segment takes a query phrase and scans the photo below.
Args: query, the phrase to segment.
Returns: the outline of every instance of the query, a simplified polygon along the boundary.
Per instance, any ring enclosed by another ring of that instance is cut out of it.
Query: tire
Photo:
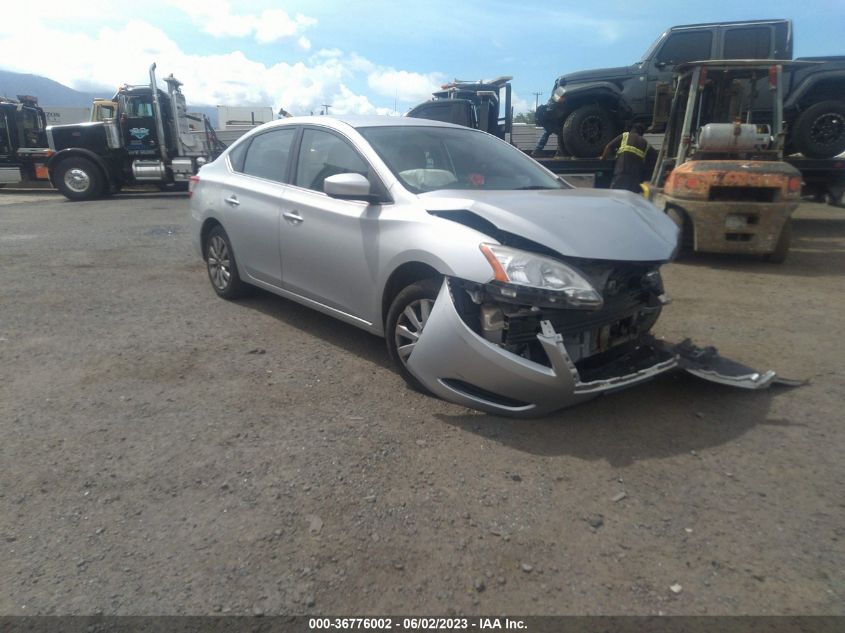
[[[596,104],[590,104],[578,108],[568,116],[562,127],[561,137],[565,146],[572,155],[579,158],[594,158],[601,155],[605,147],[617,134],[617,127],[609,111],[605,108]]]
[[[845,102],[829,100],[812,105],[799,115],[795,123],[791,140],[797,150],[809,158],[834,158],[845,151]]]
[[[81,201],[95,199],[102,194],[105,184],[103,175],[97,166],[90,160],[80,157],[71,157],[63,160],[56,168],[54,180],[59,191],[67,198],[72,201]]]
[[[774,250],[773,252],[765,256],[763,260],[774,263],[782,263],[786,260],[789,250],[791,242],[792,226],[791,219],[787,219],[787,220],[783,227]]]
[[[396,295],[390,306],[385,324],[385,334],[388,353],[398,372],[410,387],[425,394],[429,392],[409,371],[406,364],[412,352],[416,334],[422,330],[425,324],[425,319],[430,312],[440,288],[440,281],[436,279],[426,279],[414,283],[406,287]],[[416,322],[409,316],[408,309],[413,312]],[[427,307],[423,313],[423,306]]]
[[[218,225],[211,229],[204,245],[203,250],[210,282],[217,295],[228,300],[233,300],[242,296],[247,292],[246,284],[240,278],[234,253],[228,236],[223,228]]]
[[[565,157],[572,156],[572,152],[568,149],[564,140],[563,133],[563,124],[562,124],[556,135],[557,139],[557,147],[556,156]]]
[[[670,206],[666,208],[666,215],[675,222],[681,230],[679,256],[684,253],[688,253],[694,250],[694,229],[691,222],[685,212],[679,208]]]

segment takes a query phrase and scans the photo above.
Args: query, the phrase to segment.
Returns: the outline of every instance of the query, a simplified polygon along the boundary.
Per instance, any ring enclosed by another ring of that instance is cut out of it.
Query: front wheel
[[[90,160],[80,157],[72,157],[63,160],[57,167],[54,179],[56,186],[65,197],[72,201],[81,201],[94,199],[100,196],[105,185],[103,176],[97,166]]]
[[[410,387],[422,392],[428,391],[410,372],[407,366],[409,359],[430,315],[439,291],[439,281],[434,279],[426,279],[407,286],[397,295],[391,304],[385,325],[385,333],[388,353],[398,372]]]
[[[589,104],[578,108],[568,116],[562,127],[561,136],[566,148],[577,158],[594,158],[601,155],[605,147],[617,134],[617,127],[610,112],[605,108],[597,104]]]

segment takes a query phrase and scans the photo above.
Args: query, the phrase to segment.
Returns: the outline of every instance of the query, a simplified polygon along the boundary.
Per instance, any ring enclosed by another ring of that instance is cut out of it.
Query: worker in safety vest
[[[615,189],[625,189],[637,193],[641,193],[640,183],[649,179],[655,165],[657,153],[643,137],[644,128],[642,124],[636,123],[631,126],[630,131],[622,134],[611,140],[605,148],[601,158],[607,159],[614,155],[616,160],[610,188]]]

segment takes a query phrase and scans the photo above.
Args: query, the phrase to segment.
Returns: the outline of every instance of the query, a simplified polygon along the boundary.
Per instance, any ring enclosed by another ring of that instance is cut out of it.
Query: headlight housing
[[[519,289],[530,289],[541,293],[550,304],[561,303],[568,307],[591,309],[599,309],[603,304],[603,298],[582,273],[558,260],[548,257],[502,245],[482,243],[480,249],[492,267],[495,280],[504,284],[501,294],[515,298]]]
[[[566,88],[562,86],[557,86],[559,87],[555,88],[552,94],[552,99],[555,103],[561,101],[564,97],[566,92]]]

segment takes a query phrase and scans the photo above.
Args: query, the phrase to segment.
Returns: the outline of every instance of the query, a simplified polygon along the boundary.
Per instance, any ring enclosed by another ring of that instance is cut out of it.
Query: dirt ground
[[[49,192],[0,192],[0,614],[386,614],[845,614],[845,467],[843,463],[845,210],[805,203],[796,215],[794,248],[786,265],[703,255],[665,267],[664,277],[673,300],[658,325],[659,335],[716,345],[725,356],[811,382],[802,388],[745,393],[678,374],[538,420],[520,421],[487,416],[409,391],[390,367],[382,340],[268,293],[231,304],[216,298],[187,234],[188,202],[182,195],[128,195],[77,205]]]

